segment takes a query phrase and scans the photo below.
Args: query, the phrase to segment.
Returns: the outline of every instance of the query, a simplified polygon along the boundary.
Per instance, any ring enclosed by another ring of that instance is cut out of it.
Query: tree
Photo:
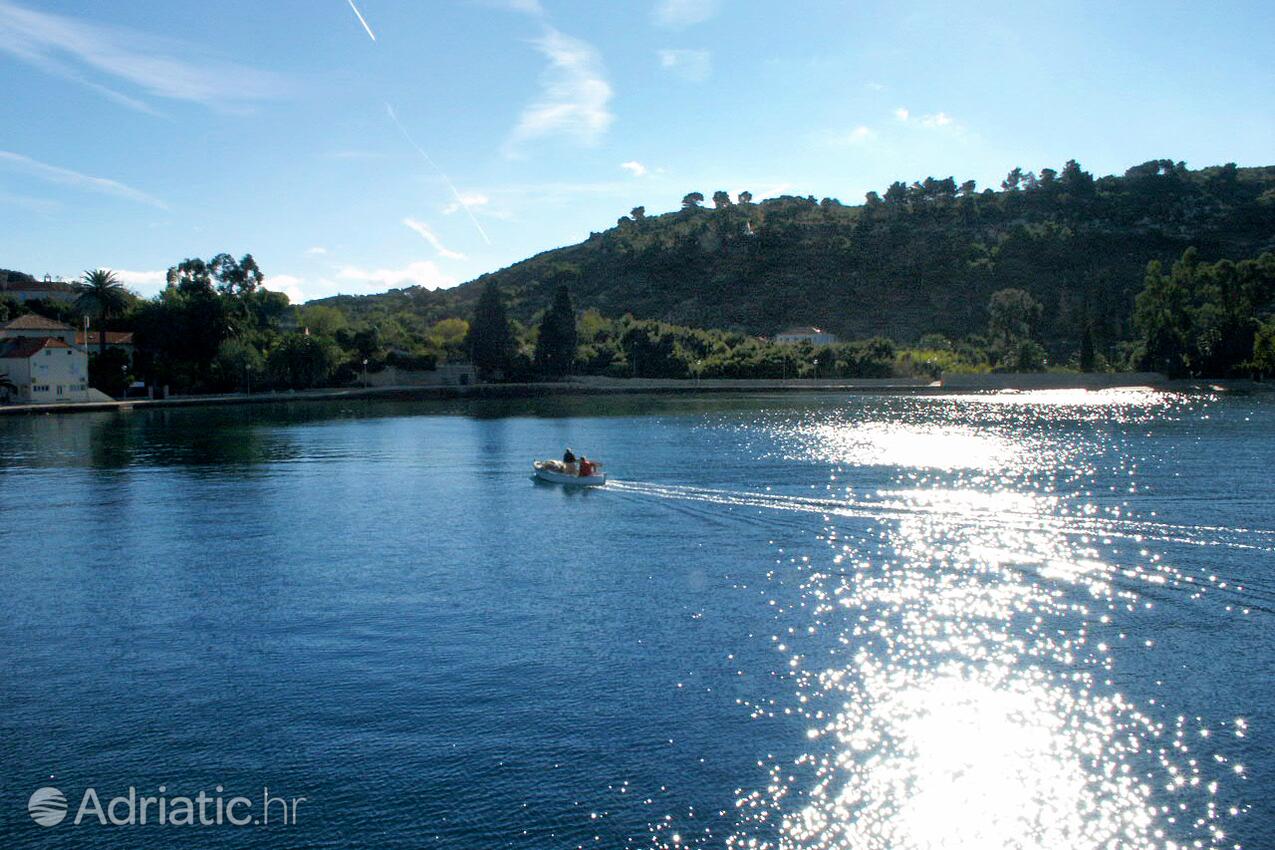
[[[552,305],[544,314],[540,322],[534,357],[535,367],[548,376],[560,376],[568,373],[574,362],[578,340],[575,312],[568,288],[563,284],[557,288]]]
[[[106,351],[106,322],[122,314],[131,303],[132,297],[113,272],[103,269],[97,269],[84,272],[82,280],[76,287],[79,294],[75,303],[75,309],[84,315],[99,320],[99,356],[104,355]]]
[[[697,191],[686,194],[682,200],[682,206],[684,210],[697,209],[704,201],[704,195]]]
[[[238,262],[228,253],[221,253],[212,258],[207,265],[208,272],[217,283],[217,289],[225,295],[243,296],[253,292],[262,284],[264,277],[251,254],[245,254]]]
[[[1086,321],[1083,329],[1080,343],[1079,358],[1079,367],[1082,372],[1094,372],[1096,364],[1096,358],[1092,324]]]
[[[331,341],[298,333],[293,333],[285,336],[269,354],[268,367],[272,380],[278,385],[290,388],[310,388],[326,382],[336,364],[335,344]]]
[[[740,192],[737,197],[739,204],[744,205],[748,204],[752,202],[753,196],[750,191],[745,190]]]
[[[995,292],[991,297],[988,307],[989,320],[988,333],[992,349],[1001,359],[1021,360],[1020,342],[1031,341],[1042,314],[1042,307],[1030,294],[1020,289],[1008,288]]]
[[[479,297],[467,338],[467,346],[475,366],[487,375],[506,370],[516,349],[516,342],[512,326],[508,318],[502,294],[495,281],[487,281]]]
[[[1019,190],[1024,179],[1024,175],[1021,167],[1015,167],[1007,176],[1001,185],[1002,189],[1009,192],[1015,192]]]
[[[1191,330],[1191,324],[1188,309],[1190,294],[1180,274],[1165,274],[1159,260],[1148,263],[1143,289],[1136,297],[1133,320],[1134,326],[1140,336],[1138,361],[1141,368],[1159,371],[1174,377],[1184,375],[1187,370],[1187,355]]]
[[[712,199],[716,209],[721,209],[731,206],[731,202],[729,194],[723,190],[718,190],[713,193]]]
[[[1275,376],[1275,318],[1260,326],[1255,336],[1252,363],[1253,368],[1260,376]]]
[[[630,214],[635,222],[640,224],[646,219],[646,212],[644,206],[637,206],[632,209]]]
[[[7,400],[18,393],[18,386],[6,375],[0,375],[0,394]]]

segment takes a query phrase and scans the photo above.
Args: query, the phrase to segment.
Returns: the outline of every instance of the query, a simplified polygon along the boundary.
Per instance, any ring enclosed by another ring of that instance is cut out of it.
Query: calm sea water
[[[804,396],[592,399],[440,404],[342,403],[0,420],[0,846],[9,847],[573,848],[634,846],[928,848],[1275,847],[1275,402],[1271,398],[1067,392],[985,396]],[[245,796],[259,818],[263,793],[300,801],[291,824],[191,826],[100,824],[92,813],[72,823],[88,787],[106,804],[134,788],[136,796]],[[530,482],[529,462],[570,447],[604,460],[614,480],[604,491],[571,492]],[[27,813],[32,791],[58,787],[71,808],[61,824],[40,827]]]

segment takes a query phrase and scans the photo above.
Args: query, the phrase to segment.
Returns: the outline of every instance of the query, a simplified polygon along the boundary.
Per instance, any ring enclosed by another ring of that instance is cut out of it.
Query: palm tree
[[[0,392],[6,399],[12,395],[18,393],[18,386],[6,375],[0,375]]]
[[[82,280],[76,287],[79,294],[74,306],[80,313],[99,319],[99,356],[104,355],[106,350],[106,321],[123,313],[130,303],[130,293],[118,280],[113,272],[103,269],[97,269],[84,272]]]

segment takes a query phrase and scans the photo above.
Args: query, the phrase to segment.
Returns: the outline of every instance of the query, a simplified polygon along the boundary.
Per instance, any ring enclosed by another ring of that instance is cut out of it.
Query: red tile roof
[[[113,345],[134,345],[134,336],[133,332],[118,332],[106,331],[106,342],[108,346]],[[98,345],[100,337],[99,332],[90,330],[88,336],[88,345]],[[76,344],[82,346],[86,344],[84,331],[78,331],[76,337]]]
[[[29,313],[17,317],[5,323],[0,325],[0,331],[9,330],[43,330],[72,331],[73,327],[33,313]]]
[[[25,359],[35,355],[46,348],[56,348],[71,349],[69,345],[58,339],[50,337],[27,337],[0,341],[0,358],[18,358]]]

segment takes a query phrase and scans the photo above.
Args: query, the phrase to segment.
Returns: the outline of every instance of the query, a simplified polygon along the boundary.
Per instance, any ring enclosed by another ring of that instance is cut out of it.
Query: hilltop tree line
[[[637,206],[613,228],[449,291],[393,290],[380,296],[340,296],[297,307],[265,286],[267,279],[251,255],[185,259],[168,270],[166,289],[152,299],[136,299],[103,271],[87,273],[77,303],[0,301],[0,321],[28,308],[75,324],[89,314],[96,330],[134,330],[138,354],[130,364],[100,344],[92,359],[94,384],[113,391],[135,377],[185,393],[343,385],[392,365],[419,369],[471,358],[487,376],[513,380],[592,374],[622,377],[762,377],[932,375],[945,371],[1147,368],[1179,376],[1271,375],[1275,334],[1271,322],[1275,235],[1275,168],[1215,167],[1192,171],[1179,162],[1157,160],[1129,169],[1122,177],[1095,178],[1071,160],[1059,172],[1011,170],[996,191],[948,178],[893,184],[854,207],[832,199],[784,197],[757,203],[747,191],[736,195],[688,192],[679,211],[653,217]],[[820,325],[852,341],[831,347],[777,346],[764,338],[795,323]]]
[[[1114,363],[1128,360],[1127,344],[1134,339],[1133,308],[1149,260],[1172,263],[1193,246],[1203,261],[1253,258],[1275,248],[1275,167],[1241,168],[1233,164],[1192,170],[1180,162],[1154,159],[1116,176],[1095,177],[1074,161],[1036,172],[1016,167],[991,188],[953,177],[931,177],[908,183],[898,181],[851,206],[833,197],[787,196],[756,202],[748,192],[688,192],[677,211],[656,216],[637,206],[610,228],[574,245],[547,252],[446,292],[407,288],[376,296],[342,296],[324,301],[355,316],[408,312],[427,317],[470,314],[486,281],[498,282],[514,320],[532,324],[564,279],[581,308],[690,327],[715,327],[751,335],[770,336],[790,325],[816,325],[846,338],[890,337],[902,345],[914,345],[928,332],[958,340],[985,332],[991,295],[1005,289],[1022,289],[1043,307],[1037,337],[1052,362],[1065,362],[1087,337],[1096,355]]]

